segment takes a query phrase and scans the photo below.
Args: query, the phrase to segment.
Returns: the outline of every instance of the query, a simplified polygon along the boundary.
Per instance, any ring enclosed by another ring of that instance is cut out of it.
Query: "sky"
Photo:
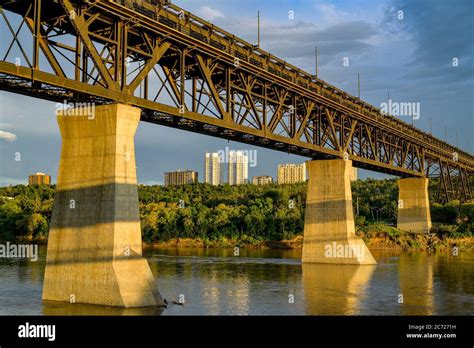
[[[315,71],[314,47],[319,46],[319,77],[353,95],[357,95],[357,73],[361,79],[361,98],[379,108],[390,97],[393,102],[416,103],[420,108],[420,117],[415,119],[399,116],[417,127],[453,144],[471,153],[474,146],[473,131],[474,87],[474,2],[470,0],[445,1],[437,0],[350,0],[330,1],[308,0],[205,0],[173,0],[175,4],[252,43],[257,42],[257,10],[261,15],[261,48],[311,73]],[[26,183],[28,175],[39,171],[51,174],[55,182],[59,160],[61,139],[55,117],[55,103],[0,91],[0,186]],[[249,168],[249,178],[255,175],[270,175],[275,178],[278,163],[302,163],[306,158],[152,124],[141,122],[135,137],[138,181],[143,184],[162,184],[164,171],[191,169],[198,171],[202,182],[204,175],[204,156],[206,152],[214,152],[226,150],[256,150],[256,166]],[[0,22],[0,60],[8,48],[3,37],[9,35]],[[384,177],[378,173],[360,170],[359,177]]]

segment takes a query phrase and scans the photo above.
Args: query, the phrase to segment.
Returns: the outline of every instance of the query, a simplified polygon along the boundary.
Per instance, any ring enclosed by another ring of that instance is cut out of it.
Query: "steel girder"
[[[133,1],[103,1],[41,0],[19,1],[1,1],[0,16],[11,37],[0,57],[0,89],[60,102],[88,101],[98,103],[120,102],[135,105],[143,109],[142,120],[314,158],[348,158],[358,167],[400,176],[434,176],[440,178],[439,201],[471,199],[470,179],[474,170],[474,162],[472,156],[392,117],[382,114],[373,107],[311,76],[279,64],[280,60],[258,49],[246,48],[246,43],[188,13],[181,12],[174,6],[144,7]]]

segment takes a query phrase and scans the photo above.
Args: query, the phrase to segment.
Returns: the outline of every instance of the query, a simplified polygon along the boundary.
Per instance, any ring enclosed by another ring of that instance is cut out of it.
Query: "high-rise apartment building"
[[[228,183],[231,185],[240,185],[248,183],[248,156],[243,154],[241,151],[232,151],[229,153],[228,174]]]
[[[177,171],[169,172],[165,172],[164,174],[164,178],[165,186],[172,186],[188,184],[197,183],[198,181],[198,172],[187,170],[183,171],[179,170]]]
[[[38,173],[29,176],[28,180],[28,184],[31,185],[50,185],[51,183],[51,176],[45,174],[40,172],[36,172]]]
[[[278,184],[288,184],[302,182],[306,181],[306,169],[305,162],[301,164],[282,164],[278,165],[278,173],[277,178]]]
[[[353,181],[357,181],[358,179],[358,169],[355,167],[353,167],[352,170],[350,177],[350,181],[352,182]]]
[[[222,183],[221,178],[221,164],[220,159],[218,153],[206,153],[205,160],[205,182],[212,185],[219,185]]]

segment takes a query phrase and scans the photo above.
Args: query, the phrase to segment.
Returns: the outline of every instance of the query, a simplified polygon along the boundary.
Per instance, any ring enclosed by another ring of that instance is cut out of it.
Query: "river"
[[[232,249],[156,249],[145,253],[158,284],[161,294],[171,303],[167,309],[120,309],[76,304],[42,303],[41,296],[45,264],[46,248],[41,245],[38,261],[11,259],[0,259],[0,315],[472,315],[474,311],[474,252],[460,252],[458,256],[442,253],[431,255],[424,253],[416,253],[397,255],[388,253],[372,252],[378,263],[374,266],[364,266],[301,264],[299,250],[240,250],[240,256],[234,256]]]

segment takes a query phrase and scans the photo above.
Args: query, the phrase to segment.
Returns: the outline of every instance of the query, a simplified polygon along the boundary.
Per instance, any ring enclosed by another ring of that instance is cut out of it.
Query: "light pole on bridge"
[[[257,38],[258,40],[257,47],[260,48],[260,12],[259,10],[257,14],[258,20],[258,38]]]

